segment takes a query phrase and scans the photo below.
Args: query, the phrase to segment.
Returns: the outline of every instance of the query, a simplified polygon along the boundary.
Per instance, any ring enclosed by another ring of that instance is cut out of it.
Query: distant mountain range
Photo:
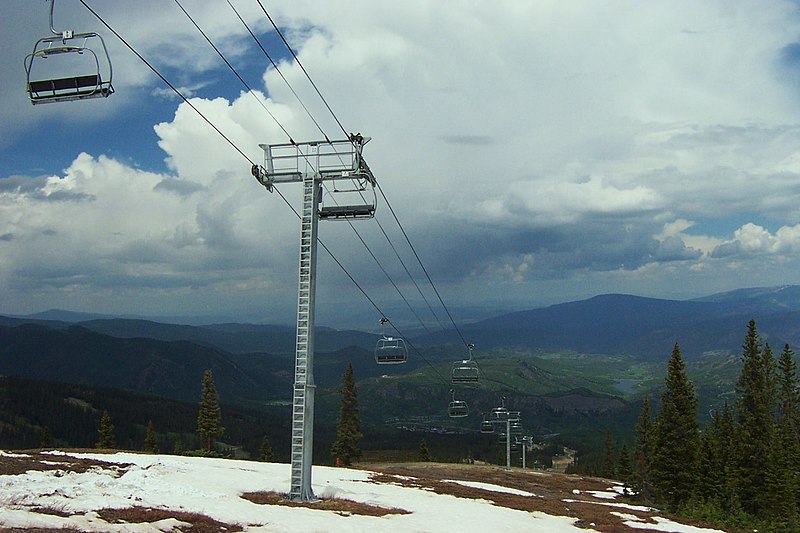
[[[745,288],[685,301],[649,298],[622,294],[599,295],[589,299],[507,314],[459,326],[458,332],[452,329],[421,335],[411,335],[409,340],[420,349],[461,344],[461,337],[476,345],[476,352],[500,348],[520,348],[533,351],[570,351],[605,354],[626,354],[638,359],[666,358],[677,341],[686,356],[693,357],[712,350],[739,350],[749,319],[755,319],[762,337],[774,346],[800,344],[800,285],[763,288]],[[236,354],[249,353],[294,354],[295,327],[272,325],[228,323],[197,326],[164,323],[140,319],[103,317],[67,311],[51,310],[44,313],[14,317],[0,316],[0,325],[10,327],[26,324],[37,324],[48,329],[63,331],[76,326],[107,336],[123,339],[140,338],[171,342],[183,341]],[[316,347],[319,352],[332,352],[353,346],[372,351],[378,337],[372,333],[321,327],[317,329]]]
[[[432,425],[442,411],[445,423],[451,363],[467,355],[460,338],[476,344],[475,355],[487,377],[486,383],[469,391],[471,404],[480,412],[491,408],[502,391],[512,391],[517,408],[530,413],[542,432],[564,432],[566,426],[583,427],[594,433],[601,424],[636,420],[635,398],[614,390],[614,383],[630,364],[645,362],[649,373],[631,381],[651,380],[637,394],[652,393],[660,384],[660,363],[667,360],[676,341],[687,360],[700,372],[698,386],[703,387],[704,401],[711,405],[732,390],[748,320],[755,319],[762,337],[779,352],[784,343],[800,346],[800,286],[742,289],[687,301],[678,301],[614,294],[508,314],[460,326],[455,330],[412,336],[406,340],[414,347],[406,365],[375,365],[373,351],[378,337],[371,332],[317,328],[315,368],[318,406],[332,425],[337,411],[337,389],[347,362],[352,362],[362,393],[363,411],[373,425],[407,415],[402,424]],[[191,326],[128,318],[98,317],[51,311],[44,316],[0,317],[0,375],[138,392],[185,402],[197,402],[203,371],[211,368],[220,397],[227,403],[253,409],[287,409],[293,377],[295,332],[293,327],[234,323]],[[582,371],[568,361],[576,353],[610,369],[602,378],[589,365]],[[622,356],[616,371],[606,364],[607,356]],[[550,354],[566,354],[563,361],[537,357]],[[605,405],[603,413],[587,414]]]
[[[585,300],[554,305],[549,307],[512,313],[466,325],[461,328],[462,335],[480,350],[504,347],[548,351],[566,350],[586,353],[623,354],[644,360],[667,359],[676,341],[686,357],[696,357],[707,351],[739,351],[749,320],[754,319],[763,338],[779,350],[786,343],[800,345],[800,286],[782,286],[771,288],[741,289],[686,301],[667,300],[617,294],[601,295]],[[453,337],[440,332],[416,340],[424,345],[442,343]]]

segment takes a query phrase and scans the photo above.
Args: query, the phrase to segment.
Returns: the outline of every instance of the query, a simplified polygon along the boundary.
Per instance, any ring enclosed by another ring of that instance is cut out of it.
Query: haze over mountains
[[[784,344],[800,345],[800,286],[737,290],[690,301],[663,300],[626,295],[608,295],[500,316],[460,326],[460,334],[476,344],[475,357],[481,368],[481,383],[458,390],[469,403],[470,416],[460,420],[447,417],[451,365],[467,354],[455,330],[406,337],[413,348],[405,365],[376,365],[373,352],[378,336],[372,332],[317,328],[315,367],[318,422],[329,430],[335,424],[342,371],[351,362],[358,382],[361,417],[372,447],[412,449],[418,445],[420,431],[443,450],[459,451],[446,436],[469,435],[472,453],[493,453],[478,431],[478,421],[505,396],[508,406],[521,411],[526,430],[538,435],[558,435],[564,445],[583,449],[609,426],[622,433],[632,431],[643,395],[658,399],[672,346],[679,342],[700,401],[698,411],[702,417],[733,397],[748,320],[756,319],[761,336],[779,352]],[[215,324],[192,326],[126,318],[96,318],[74,321],[76,315],[49,312],[46,317],[0,317],[0,379],[35,381],[0,385],[0,441],[5,427],[24,433],[24,442],[35,441],[42,423],[26,404],[15,401],[21,387],[44,402],[38,412],[47,413],[76,401],[91,411],[83,422],[90,426],[107,401],[139,413],[148,401],[181,402],[185,426],[174,434],[191,434],[193,404],[197,402],[204,369],[211,369],[221,399],[239,432],[254,431],[246,420],[288,421],[293,378],[295,332],[293,327],[253,324]],[[146,418],[125,423],[129,434],[147,422]],[[245,439],[255,451],[259,437],[255,432]],[[70,384],[71,389],[54,387],[44,382]],[[68,444],[72,436],[56,436]],[[23,442],[19,435],[8,442]],[[276,431],[274,439],[287,437]]]
[[[44,316],[0,317],[0,374],[94,385],[106,385],[158,394],[181,400],[195,399],[201,369],[212,368],[220,388],[242,400],[255,396],[263,398],[264,389],[288,390],[293,368],[294,327],[249,324],[175,325],[135,319],[112,318],[72,321],[77,315],[52,311]],[[689,301],[664,300],[626,295],[603,295],[584,300],[503,315],[460,327],[462,335],[476,346],[477,359],[504,350],[521,350],[527,353],[562,352],[629,356],[634,361],[665,361],[676,341],[688,360],[710,351],[738,353],[747,322],[754,318],[764,339],[779,349],[785,343],[800,345],[800,285],[769,288],[742,289]],[[371,354],[378,336],[372,333],[318,327],[316,350],[329,356],[317,358],[318,382],[322,385],[335,384],[347,359],[352,361],[359,379],[380,375],[386,369],[375,365]],[[411,352],[408,365],[393,370],[404,373],[427,364],[445,363],[462,357],[465,352],[453,330],[408,337],[421,356]]]

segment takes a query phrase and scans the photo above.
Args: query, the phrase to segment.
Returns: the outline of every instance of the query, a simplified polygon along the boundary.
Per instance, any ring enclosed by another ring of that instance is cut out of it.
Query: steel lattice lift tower
[[[315,388],[313,368],[314,354],[314,322],[318,220],[348,220],[370,218],[374,216],[376,202],[375,179],[362,155],[363,146],[370,140],[358,134],[353,134],[346,140],[259,145],[265,152],[265,166],[252,166],[252,175],[271,193],[275,184],[303,182],[303,199],[301,223],[296,342],[295,375],[293,387],[291,438],[291,476],[290,499],[294,501],[307,501],[315,499],[311,484]],[[333,187],[327,187],[324,203],[322,189],[326,181]]]

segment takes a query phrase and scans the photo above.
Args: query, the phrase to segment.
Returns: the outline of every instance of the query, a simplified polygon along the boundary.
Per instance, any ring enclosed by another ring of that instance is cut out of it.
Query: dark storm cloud
[[[426,267],[435,273],[436,278],[454,281],[491,271],[494,265],[518,262],[527,256],[532,264],[523,274],[526,278],[548,278],[564,276],[573,271],[610,271],[619,269],[632,270],[653,262],[662,263],[698,259],[703,252],[689,247],[678,237],[655,238],[663,229],[660,224],[642,217],[583,216],[578,222],[545,228],[502,228],[476,224],[470,226],[456,223],[444,224],[419,239]]]
[[[50,192],[45,192],[44,188],[47,184],[48,178],[43,176],[37,177],[29,177],[16,175],[0,179],[0,193],[5,193],[28,197],[36,200],[48,202],[70,202],[93,201],[96,199],[94,195],[86,193],[61,190]]]
[[[178,194],[179,196],[188,197],[195,193],[205,189],[201,184],[187,180],[172,178],[168,178],[159,182],[154,188],[155,191],[163,191]]]

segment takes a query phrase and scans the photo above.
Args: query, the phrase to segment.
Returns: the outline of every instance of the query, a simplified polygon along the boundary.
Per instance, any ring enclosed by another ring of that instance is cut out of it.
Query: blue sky
[[[742,287],[800,284],[800,11],[792,1],[563,2],[307,1],[263,2],[346,129],[373,137],[364,154],[445,302],[461,321],[502,310],[529,308],[611,292],[683,299]],[[19,314],[57,308],[90,312],[294,323],[298,221],[277,195],[267,193],[249,174],[249,163],[181,101],[77,0],[57,0],[55,27],[103,34],[113,60],[115,94],[107,99],[33,106],[26,100],[23,58],[48,31],[47,2],[7,0],[0,4],[0,25],[9,42],[0,63],[0,272],[0,312]],[[280,127],[241,85],[173,1],[145,0],[136,4],[88,0],[88,4],[173,83],[252,160],[262,161],[258,144],[287,142],[283,127],[298,141],[322,137],[296,98],[254,43],[226,2],[180,2],[261,97]],[[375,303],[398,323],[416,322],[384,270],[425,323],[436,323],[383,234],[387,234],[430,303],[437,301],[385,204],[378,206],[377,220],[354,225],[381,265],[377,265],[348,224],[324,223],[320,236]],[[322,256],[317,300],[322,324],[376,327],[378,313],[329,258]],[[254,0],[230,0],[259,36],[326,135],[338,139],[340,130]],[[297,206],[300,187],[286,184],[280,191]]]

